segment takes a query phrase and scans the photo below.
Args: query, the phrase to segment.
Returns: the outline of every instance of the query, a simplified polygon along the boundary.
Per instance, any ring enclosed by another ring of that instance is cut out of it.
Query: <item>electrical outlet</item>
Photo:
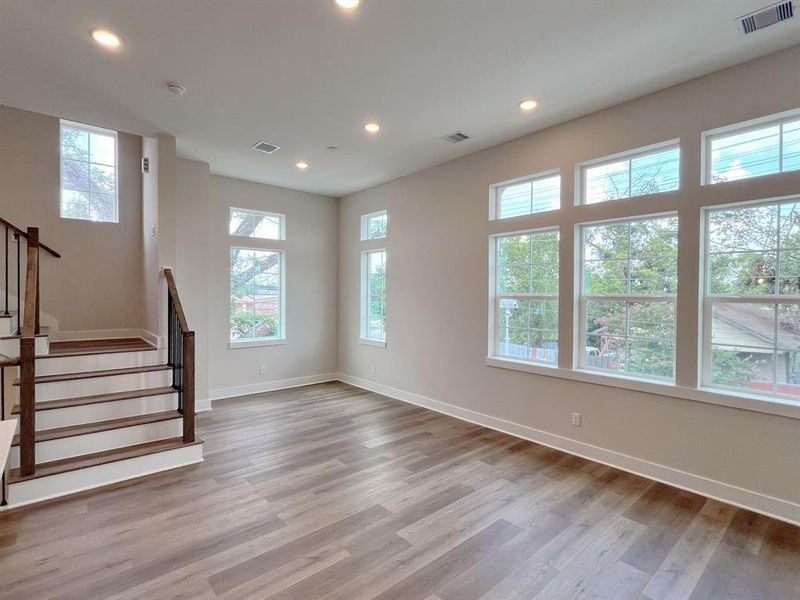
[[[374,374],[376,373],[376,369],[375,365],[370,365],[369,370],[370,374]]]
[[[267,373],[267,366],[265,365],[260,365],[260,374],[262,375],[266,375]]]
[[[581,425],[581,413],[575,412],[573,413],[572,414],[572,418],[571,423],[573,426],[580,427]]]

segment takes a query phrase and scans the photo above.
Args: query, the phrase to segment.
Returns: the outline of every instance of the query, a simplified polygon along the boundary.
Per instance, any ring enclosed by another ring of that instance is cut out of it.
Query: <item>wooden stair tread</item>
[[[128,459],[204,443],[201,438],[195,435],[195,441],[191,443],[184,443],[182,437],[176,437],[84,455],[37,464],[34,474],[26,476],[21,476],[18,468],[9,469],[7,480],[9,485],[39,478],[106,464]]]
[[[181,418],[181,413],[176,410],[165,411],[109,420],[36,431],[35,436],[35,442],[41,442],[112,430]],[[15,435],[12,446],[19,446],[19,435]]]
[[[69,373],[52,375],[36,376],[35,383],[44,383],[94,378],[121,375],[142,373],[172,369],[170,365],[163,364],[161,365],[155,365],[113,369]],[[15,387],[19,385],[18,377],[14,382]]]
[[[78,406],[131,399],[175,393],[177,390],[170,386],[147,388],[142,389],[120,392],[83,396],[54,400],[37,402],[35,405],[35,410],[40,411],[74,407]],[[17,404],[12,409],[12,414],[19,414],[19,405]]]
[[[58,341],[49,343],[49,354],[37,356],[37,358],[52,358],[111,353],[132,352],[156,350],[158,348],[141,338],[116,338],[117,339],[81,340]]]

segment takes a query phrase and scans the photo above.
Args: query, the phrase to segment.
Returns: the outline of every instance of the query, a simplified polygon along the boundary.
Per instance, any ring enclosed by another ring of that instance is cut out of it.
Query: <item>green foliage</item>
[[[712,347],[711,366],[711,382],[716,384],[737,387],[748,387],[748,383],[754,380],[766,361],[758,359],[750,354],[730,351]]]

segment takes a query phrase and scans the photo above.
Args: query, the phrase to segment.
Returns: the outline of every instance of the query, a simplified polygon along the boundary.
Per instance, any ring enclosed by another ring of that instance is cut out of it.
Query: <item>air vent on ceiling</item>
[[[442,140],[452,143],[457,143],[469,139],[469,136],[461,132],[454,132],[454,133],[447,135],[441,137]]]
[[[261,152],[268,154],[272,154],[279,149],[279,146],[262,141],[261,141],[252,146],[252,149]]]
[[[767,8],[750,14],[741,18],[741,23],[744,33],[748,34],[788,19],[794,16],[792,0],[771,6]]]

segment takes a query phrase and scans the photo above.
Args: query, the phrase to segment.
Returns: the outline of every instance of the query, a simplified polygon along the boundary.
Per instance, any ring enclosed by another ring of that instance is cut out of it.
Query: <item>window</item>
[[[99,222],[118,222],[117,177],[117,133],[112,131],[61,120],[60,129],[61,182],[60,214],[62,218],[78,219]]]
[[[362,285],[361,330],[362,341],[375,342],[381,345],[385,345],[386,337],[385,325],[386,319],[386,250],[381,250],[362,251]]]
[[[768,394],[800,398],[800,197],[788,201],[764,203],[735,208],[710,209],[706,211],[706,226],[703,383],[708,386],[727,388],[757,394]]]
[[[361,220],[361,241],[384,238],[387,238],[388,218],[387,211],[384,210],[373,213],[362,215]]]
[[[796,109],[790,117],[778,118],[765,123],[763,119],[718,130],[704,133],[704,138],[706,159],[704,183],[713,184],[790,171],[800,170],[800,115]]]
[[[264,239],[285,240],[285,215],[231,207],[229,214],[229,234],[239,236]]]
[[[582,287],[580,299],[580,321],[579,364],[582,368],[616,373],[628,376],[672,382],[674,377],[675,331],[675,300],[677,288],[677,242],[678,220],[676,216],[660,217],[582,226]]]
[[[511,235],[498,236],[494,238],[495,271],[494,324],[493,355],[517,360],[557,364],[558,358],[558,301],[559,279],[559,232],[555,230],[540,230]]]
[[[583,204],[589,204],[678,190],[680,182],[680,151],[677,140],[666,144],[660,144],[657,149],[642,149],[580,165],[580,170]]]
[[[232,246],[230,250],[230,343],[243,345],[249,342],[283,339],[284,335],[283,281],[284,255],[282,251],[245,248]]]
[[[550,172],[493,186],[493,218],[502,219],[560,209],[560,175],[556,172]]]

